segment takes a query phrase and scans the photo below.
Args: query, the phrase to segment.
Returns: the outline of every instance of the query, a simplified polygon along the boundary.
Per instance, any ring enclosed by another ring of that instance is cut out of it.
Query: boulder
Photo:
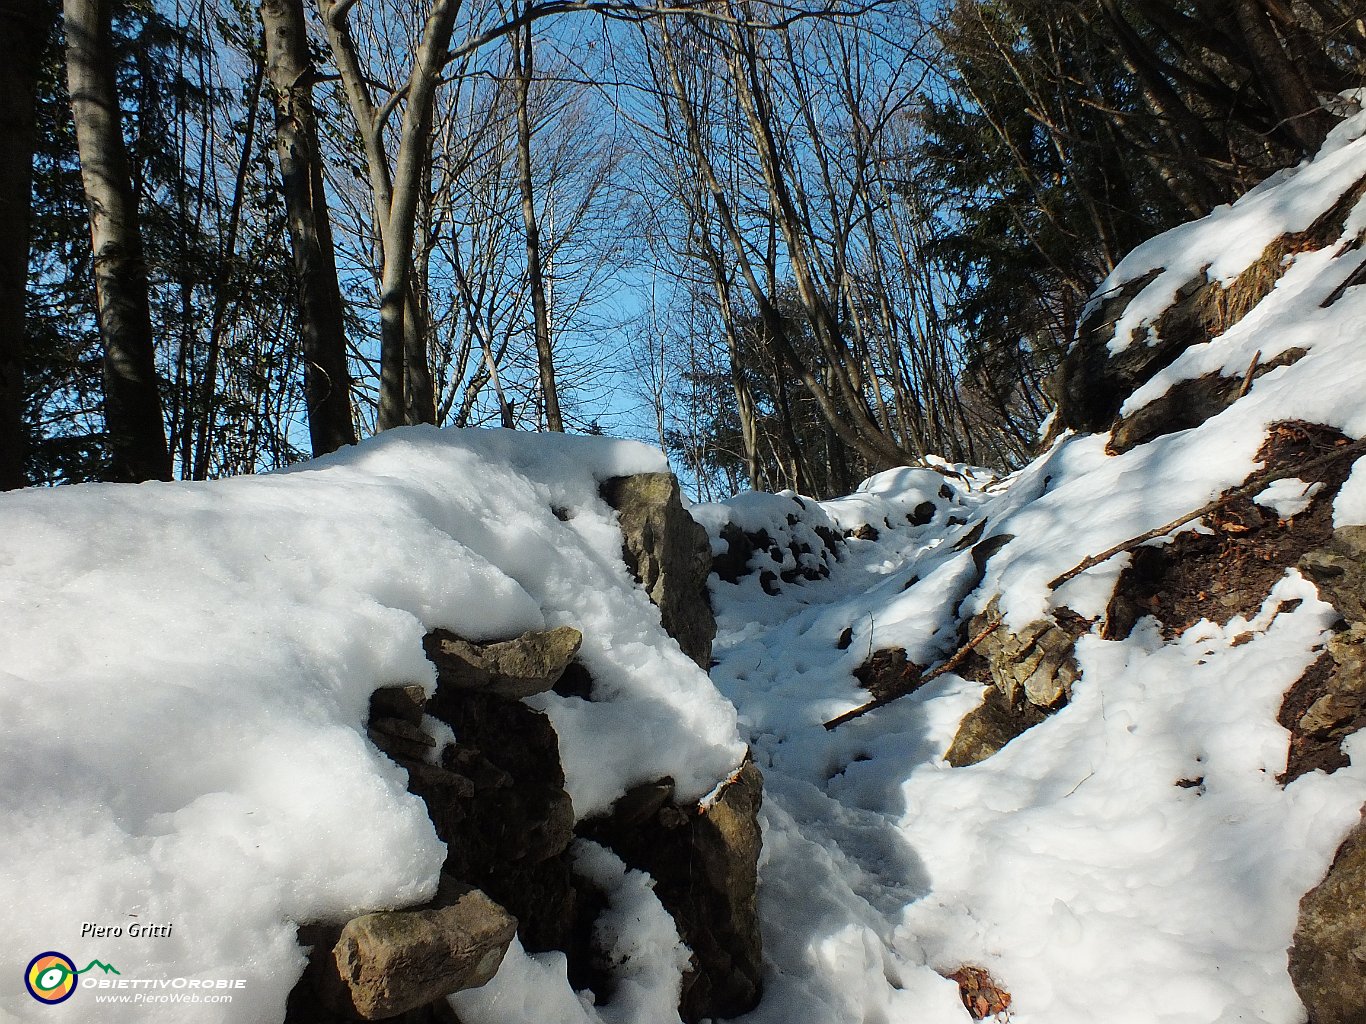
[[[979,650],[986,662],[993,682],[1010,706],[1017,705],[1022,699],[1039,709],[1055,709],[1069,700],[1072,686],[1080,674],[1074,658],[1075,635],[1062,627],[1054,620],[1044,619],[1031,623],[1016,634],[1000,627],[985,639]],[[993,599],[985,613],[974,618],[967,631],[974,637],[1000,618],[997,599]]]
[[[1308,552],[1300,559],[1298,566],[1304,575],[1314,582],[1324,600],[1328,601],[1349,621],[1366,623],[1366,526],[1349,526],[1336,529],[1323,547]]]
[[[315,933],[315,953],[310,963],[311,983],[323,1004],[344,1017],[372,1020],[389,1019],[431,1003],[457,991],[481,986],[494,976],[517,929],[517,920],[477,889],[444,876],[436,898],[423,908],[365,914],[344,924],[329,947],[324,937]]]
[[[1024,702],[1015,706],[1008,705],[1001,691],[993,686],[985,690],[983,703],[964,717],[945,756],[945,760],[953,767],[962,767],[978,763],[996,753],[1012,740],[1046,717],[1044,712]]]
[[[1076,637],[1090,625],[1065,609],[1057,619],[1036,620],[1017,633],[1000,627],[988,634],[960,671],[964,677],[990,683],[982,704],[964,717],[945,757],[951,765],[959,767],[982,761],[1071,700],[1071,689],[1080,674],[1074,655]],[[966,633],[974,637],[1001,621],[997,597],[993,599],[984,612],[971,620]]]
[[[1363,1024],[1366,1020],[1366,807],[1362,819],[1340,847],[1331,868],[1321,883],[1303,897],[1300,903],[1299,918],[1289,956],[1289,974],[1313,1024]]]
[[[683,508],[677,480],[671,473],[652,473],[610,478],[601,484],[601,494],[605,502],[617,511],[623,538],[623,559],[659,610],[663,627],[678,642],[682,650],[704,670],[709,670],[716,626],[707,591],[707,579],[711,569],[710,544],[705,530]]]
[[[670,779],[638,787],[617,802],[609,816],[580,824],[585,836],[613,849],[629,866],[648,872],[656,881],[656,894],[675,920],[680,936],[694,953],[693,966],[685,976],[680,1012],[686,1022],[737,1016],[755,1007],[761,994],[762,953],[757,906],[757,869],[761,840],[758,812],[762,801],[762,774],[749,759],[709,799],[698,805],[680,806],[668,800],[673,788]]]
[[[557,736],[547,716],[518,701],[440,685],[429,706],[431,715],[451,725],[458,742],[444,751],[438,771],[467,778],[473,784],[467,794],[448,785],[429,786],[427,771],[410,769],[410,789],[424,799],[439,838],[448,845],[445,871],[480,887],[520,920],[523,945],[532,952],[565,947],[574,918],[574,896],[566,851],[573,838],[574,812],[564,781]]]
[[[423,640],[428,658],[436,665],[439,685],[464,690],[475,690],[514,700],[545,692],[553,687],[577,653],[582,643],[582,633],[571,627],[563,626],[547,631],[531,631],[509,640],[490,643],[476,643],[462,639],[445,630],[433,630]]]

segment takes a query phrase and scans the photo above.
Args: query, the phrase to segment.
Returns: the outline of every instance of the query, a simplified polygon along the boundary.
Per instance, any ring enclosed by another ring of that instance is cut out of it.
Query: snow
[[[1127,401],[1125,415],[1158,399],[1177,383],[1213,373],[1242,380],[1256,352],[1262,365],[1285,353],[1289,362],[1257,377],[1244,397],[1204,423],[1111,456],[1105,435],[1062,435],[1047,452],[1003,482],[965,470],[928,526],[916,527],[887,513],[922,497],[927,470],[902,470],[844,499],[808,505],[803,522],[879,526],[877,541],[846,540],[828,579],[783,584],[769,596],[750,578],[711,582],[720,625],[713,679],[734,702],[766,780],[760,906],[766,940],[767,996],[745,1022],[967,1021],[948,974],[967,963],[986,967],[1013,996],[1012,1019],[1021,1024],[1234,1024],[1302,1024],[1305,1015],[1285,969],[1300,897],[1322,877],[1366,799],[1366,745],[1359,734],[1343,746],[1352,763],[1331,775],[1312,771],[1281,788],[1290,736],[1276,721],[1283,694],[1321,654],[1337,614],[1295,570],[1288,570],[1256,614],[1219,624],[1201,620],[1170,641],[1147,619],[1124,640],[1101,640],[1099,626],[1128,553],[1117,555],[1050,592],[1048,582],[1088,557],[1162,527],[1245,481],[1272,423],[1299,419],[1366,436],[1366,366],[1359,357],[1366,326],[1366,288],[1337,289],[1366,259],[1361,249],[1337,244],[1295,256],[1275,288],[1248,316],[1217,339],[1189,349]],[[875,650],[901,646],[916,665],[933,666],[958,645],[950,620],[982,611],[993,598],[1013,630],[1066,607],[1095,622],[1076,648],[1081,674],[1068,705],[979,765],[953,769],[942,759],[964,714],[980,702],[981,687],[950,672],[911,695],[828,732],[821,723],[868,700],[851,673]],[[1323,155],[1210,217],[1156,239],[1120,264],[1107,288],[1165,267],[1123,316],[1121,340],[1156,320],[1182,283],[1206,269],[1211,279],[1230,280],[1282,232],[1303,229],[1366,173],[1366,117],[1340,126]],[[719,525],[795,533],[786,509],[745,500],[699,511],[720,551]],[[1284,518],[1301,513],[1319,486],[1287,478],[1268,485],[1256,498]],[[1335,525],[1366,523],[1366,460],[1360,460],[1334,502]],[[973,564],[972,546],[1006,536],[983,570]],[[1366,226],[1365,202],[1348,217],[1347,238]]]
[[[672,775],[682,800],[708,799],[749,749],[766,776],[759,903],[765,946],[765,996],[746,1024],[960,1024],[968,1018],[948,974],[967,964],[985,967],[1010,994],[1016,1024],[1303,1024],[1285,964],[1300,897],[1320,879],[1366,799],[1366,737],[1347,740],[1348,766],[1281,784],[1290,736],[1276,719],[1284,693],[1322,653],[1338,614],[1290,567],[1256,610],[1221,624],[1202,619],[1170,638],[1149,618],[1123,639],[1102,638],[1103,615],[1129,554],[1116,555],[1052,590],[1048,583],[1087,558],[1169,524],[1247,479],[1272,424],[1302,419],[1366,437],[1366,287],[1339,288],[1366,263],[1366,250],[1340,243],[1292,256],[1276,286],[1240,324],[1183,354],[1128,399],[1126,415],[1209,373],[1242,380],[1250,365],[1282,361],[1206,422],[1111,456],[1104,435],[1067,434],[1010,478],[939,461],[880,474],[839,500],[756,494],[691,508],[720,554],[735,530],[769,535],[738,582],[710,581],[719,624],[711,682],[661,631],[658,613],[625,571],[614,514],[597,497],[602,478],[665,468],[659,452],[631,443],[502,432],[399,430],[287,473],[201,485],[92,486],[0,496],[0,742],[4,743],[0,904],[8,910],[3,960],[16,968],[46,948],[116,963],[124,976],[246,977],[231,1006],[176,1006],[166,1020],[277,1021],[303,963],[294,926],[421,900],[433,889],[444,852],[401,771],[364,738],[368,696],[379,685],[435,682],[419,641],[434,626],[480,640],[565,624],[581,628],[596,699],[535,697],[556,727],[576,814],[598,814],[631,785]],[[617,985],[604,1004],[572,989],[563,953],[529,953],[515,940],[494,980],[451,1001],[469,1024],[655,1024],[674,1020],[688,955],[649,878],[594,843],[576,842],[574,868],[606,893],[595,939]],[[872,652],[898,646],[922,669],[940,663],[960,644],[959,623],[995,601],[1009,630],[1068,609],[1087,619],[1070,703],[981,763],[954,769],[943,755],[983,687],[952,672],[831,732],[822,723],[868,700],[852,673]],[[1230,281],[1282,233],[1304,229],[1366,173],[1366,113],[1342,123],[1319,155],[1207,217],[1140,246],[1105,283],[1111,290],[1161,269],[1121,317],[1114,348],[1138,343],[1191,278]],[[0,1019],[89,1019],[91,992],[51,1009],[0,985]],[[1366,524],[1366,460],[1359,460],[1334,501],[1335,525]],[[176,922],[169,939],[79,938],[85,923]],[[1284,519],[1302,513],[1316,488],[1284,478],[1255,496]],[[106,1006],[99,1020],[145,1019],[147,1008]],[[1366,227],[1366,202],[1348,217],[1347,237]]]
[[[1323,484],[1318,482],[1310,483],[1291,477],[1272,482],[1268,487],[1253,498],[1254,502],[1272,510],[1282,519],[1288,519],[1301,513],[1311,505],[1314,497],[1323,490]]]
[[[610,1004],[595,1008],[590,994],[575,994],[569,987],[563,954],[553,953],[529,956],[516,941],[494,980],[481,988],[455,994],[449,1001],[466,1024],[633,1024],[677,1022],[682,979],[691,955],[679,938],[676,926],[653,892],[654,882],[644,872],[629,869],[613,852],[586,840],[577,840],[572,849],[575,871],[609,894],[608,906],[595,923],[593,939],[617,985]]]
[[[6,841],[0,904],[8,909],[3,960],[19,967],[44,949],[113,962],[125,978],[208,976],[247,979],[230,1006],[234,1020],[277,1020],[304,962],[294,926],[419,901],[433,891],[444,853],[419,799],[406,794],[406,775],[363,735],[370,693],[381,685],[435,682],[420,639],[437,626],[473,639],[506,638],[527,630],[571,624],[585,633],[581,655],[602,690],[596,702],[546,695],[537,699],[558,729],[569,791],[579,816],[599,813],[633,784],[672,774],[685,800],[706,794],[744,756],[733,709],[661,629],[658,612],[626,572],[614,514],[596,495],[601,478],[665,468],[659,452],[628,442],[414,428],[390,433],[291,472],[202,484],[95,485],[0,495],[0,621],[5,622],[0,673],[0,741],[7,753],[0,790],[0,833]],[[170,939],[81,938],[81,923],[174,922]],[[0,1018],[49,1019],[57,1011],[0,986]],[[223,1019],[223,1009],[179,1005],[176,1020]],[[110,1007],[104,1020],[143,1019],[146,1007]]]

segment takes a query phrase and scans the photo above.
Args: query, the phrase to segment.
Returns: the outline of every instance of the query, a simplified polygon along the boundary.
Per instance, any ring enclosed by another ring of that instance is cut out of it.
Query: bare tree
[[[274,93],[276,109],[276,148],[281,172],[299,295],[300,320],[310,435],[314,456],[357,442],[350,402],[350,376],[347,364],[343,314],[312,93],[314,71],[309,58],[302,0],[261,0],[260,11],[265,38],[266,72]]]
[[[171,478],[171,465],[156,374],[147,273],[137,206],[121,127],[111,30],[112,0],[64,0],[67,75],[91,231],[98,318],[104,348],[103,365],[106,422],[111,454],[110,479],[131,481]]]

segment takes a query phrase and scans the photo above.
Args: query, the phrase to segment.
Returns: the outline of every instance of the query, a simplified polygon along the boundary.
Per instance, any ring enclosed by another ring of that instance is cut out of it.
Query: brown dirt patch
[[[1004,1020],[1008,1015],[1012,996],[984,968],[966,965],[946,977],[958,984],[961,998],[965,1007],[974,1020],[981,1020],[991,1017]]]
[[[1183,533],[1165,547],[1139,547],[1118,581],[1102,634],[1107,640],[1127,637],[1140,616],[1152,614],[1162,623],[1165,636],[1172,638],[1203,618],[1222,623],[1237,615],[1254,615],[1277,580],[1307,552],[1326,543],[1333,533],[1332,499],[1350,471],[1353,460],[1344,458],[1321,467],[1309,476],[1325,485],[1305,511],[1285,521],[1250,498],[1238,498],[1204,519],[1213,534]],[[1268,470],[1291,470],[1350,442],[1334,428],[1286,420],[1273,426],[1257,457]]]
[[[919,684],[923,671],[922,667],[908,661],[905,649],[897,647],[875,651],[853,673],[863,687],[877,700],[882,701],[891,699],[914,691]]]

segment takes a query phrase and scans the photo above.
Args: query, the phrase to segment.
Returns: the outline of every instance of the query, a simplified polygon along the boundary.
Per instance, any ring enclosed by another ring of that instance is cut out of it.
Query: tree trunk
[[[1270,18],[1261,0],[1238,0],[1236,7],[1236,24],[1250,57],[1249,66],[1263,87],[1268,102],[1282,120],[1283,126],[1306,154],[1315,152],[1336,120],[1322,107],[1300,68],[1293,63],[1276,35]]]
[[[539,229],[535,210],[530,149],[531,138],[529,97],[534,68],[532,29],[529,23],[515,35],[513,41],[513,67],[517,80],[517,137],[518,171],[527,258],[527,279],[532,302],[538,368],[547,426],[550,431],[563,432],[564,428],[559,403],[549,328],[549,317],[543,276]]]
[[[357,441],[352,415],[342,305],[326,198],[312,93],[314,73],[309,60],[302,0],[261,0],[260,13],[265,34],[266,72],[274,93],[276,112],[276,148],[280,165],[294,265],[299,293],[299,320],[305,366],[305,395],[313,456],[318,456]]]
[[[83,183],[90,219],[98,321],[104,345],[103,368],[106,425],[111,451],[110,480],[133,481],[171,478],[171,464],[156,376],[146,264],[120,120],[111,33],[112,0],[64,0],[67,71]]]
[[[412,351],[405,330],[406,310],[410,303],[410,286],[416,218],[424,166],[430,157],[434,97],[445,63],[456,16],[460,8],[459,0],[436,0],[427,16],[421,40],[407,84],[406,102],[393,175],[393,189],[383,232],[383,263],[380,292],[381,374],[378,420],[379,430],[404,424],[408,415],[404,384],[414,371],[405,365],[420,357],[425,364],[425,348],[420,354]]]
[[[8,40],[9,57],[0,64],[0,490],[23,487],[27,483],[23,369],[32,195],[32,171],[35,140],[35,106],[38,76],[55,20],[55,5],[47,0],[11,0],[0,6],[0,36]]]

